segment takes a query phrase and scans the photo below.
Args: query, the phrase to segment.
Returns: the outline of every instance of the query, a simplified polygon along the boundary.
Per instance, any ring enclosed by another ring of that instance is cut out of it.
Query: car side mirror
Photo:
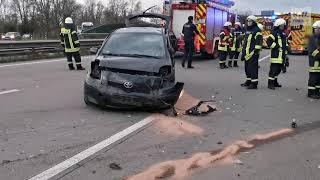
[[[93,48],[90,48],[90,54],[94,55],[97,54],[97,53],[99,49],[95,47],[91,47]]]

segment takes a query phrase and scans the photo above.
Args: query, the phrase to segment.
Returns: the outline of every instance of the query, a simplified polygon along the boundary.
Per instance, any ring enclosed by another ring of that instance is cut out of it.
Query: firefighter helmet
[[[261,31],[265,30],[264,29],[264,25],[263,25],[259,23],[258,26]]]
[[[275,27],[280,27],[278,26],[284,25],[285,26],[286,25],[286,21],[284,19],[280,18],[281,19],[277,19],[274,24]]]
[[[232,26],[232,23],[230,22],[225,22],[224,27]]]
[[[71,17],[67,17],[65,20],[65,24],[73,24],[73,21]]]
[[[247,21],[250,20],[254,22],[257,22],[257,17],[253,15],[251,15],[247,17]]]
[[[320,29],[320,21],[316,21],[313,25],[313,28],[316,29]]]

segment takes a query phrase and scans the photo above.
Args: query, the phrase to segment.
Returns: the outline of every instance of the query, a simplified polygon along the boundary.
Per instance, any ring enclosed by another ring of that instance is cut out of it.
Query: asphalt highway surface
[[[180,113],[177,119],[157,112],[131,111],[120,111],[87,106],[83,100],[83,85],[86,71],[68,71],[65,59],[50,59],[11,64],[0,64],[0,180],[38,179],[91,180],[116,180],[120,179],[135,180],[169,179],[206,180],[320,180],[320,123],[319,112],[320,102],[306,98],[308,77],[307,66],[307,55],[290,55],[290,66],[286,74],[280,74],[279,81],[283,87],[274,91],[267,89],[267,83],[269,68],[269,50],[264,50],[260,57],[259,90],[247,90],[239,85],[245,81],[243,62],[239,62],[240,68],[218,69],[218,61],[197,57],[194,61],[195,69],[182,69],[181,58],[176,58],[176,80],[185,83],[184,92],[179,100],[183,107],[176,107]],[[217,111],[206,116],[196,117],[182,115],[183,109],[196,105],[197,100],[213,100]],[[88,69],[93,56],[83,57],[83,64]],[[295,119],[298,123],[298,128],[293,130],[290,123]]]

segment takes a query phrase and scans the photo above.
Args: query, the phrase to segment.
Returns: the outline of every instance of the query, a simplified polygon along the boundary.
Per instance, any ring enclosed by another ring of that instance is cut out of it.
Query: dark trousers
[[[309,74],[308,89],[312,91],[317,91],[317,93],[320,89],[320,72],[310,72]]]
[[[72,56],[75,60],[76,65],[81,65],[81,57],[79,52],[74,52],[72,53],[65,53],[67,58],[67,61],[69,65],[72,65],[73,63]]]
[[[186,40],[184,49],[185,53],[184,51],[184,56],[182,64],[185,64],[185,61],[188,60],[188,67],[192,66],[192,61],[194,50],[194,42],[192,41],[187,41]]]
[[[219,59],[220,59],[219,63],[220,65],[223,64],[225,65],[228,54],[228,52],[226,51],[219,51]]]
[[[257,85],[258,83],[258,60],[259,56],[257,55],[253,55],[253,57],[248,60],[245,61],[245,67],[246,79],[247,81],[251,81],[251,83]]]
[[[272,83],[273,82],[277,83],[278,81],[277,82],[278,77],[281,72],[283,65],[278,63],[271,63],[270,68],[269,75],[269,79]]]
[[[229,58],[230,56],[230,60],[232,60],[237,61],[239,58],[240,52],[234,51],[230,51]]]

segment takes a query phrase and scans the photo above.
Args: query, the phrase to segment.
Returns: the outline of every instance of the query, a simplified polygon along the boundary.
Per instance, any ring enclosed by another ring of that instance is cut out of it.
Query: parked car
[[[116,30],[107,38],[97,53],[95,59],[91,62],[91,66],[86,78],[84,88],[84,101],[88,104],[96,104],[104,107],[121,108],[143,108],[160,109],[172,107],[177,101],[183,88],[184,84],[180,82],[175,82],[175,63],[173,57],[174,50],[171,45],[169,35],[167,29],[155,27],[129,27]]]
[[[31,34],[23,34],[22,37],[22,39],[27,40],[31,39]]]
[[[7,32],[4,36],[4,40],[21,40],[21,36],[19,32]]]

